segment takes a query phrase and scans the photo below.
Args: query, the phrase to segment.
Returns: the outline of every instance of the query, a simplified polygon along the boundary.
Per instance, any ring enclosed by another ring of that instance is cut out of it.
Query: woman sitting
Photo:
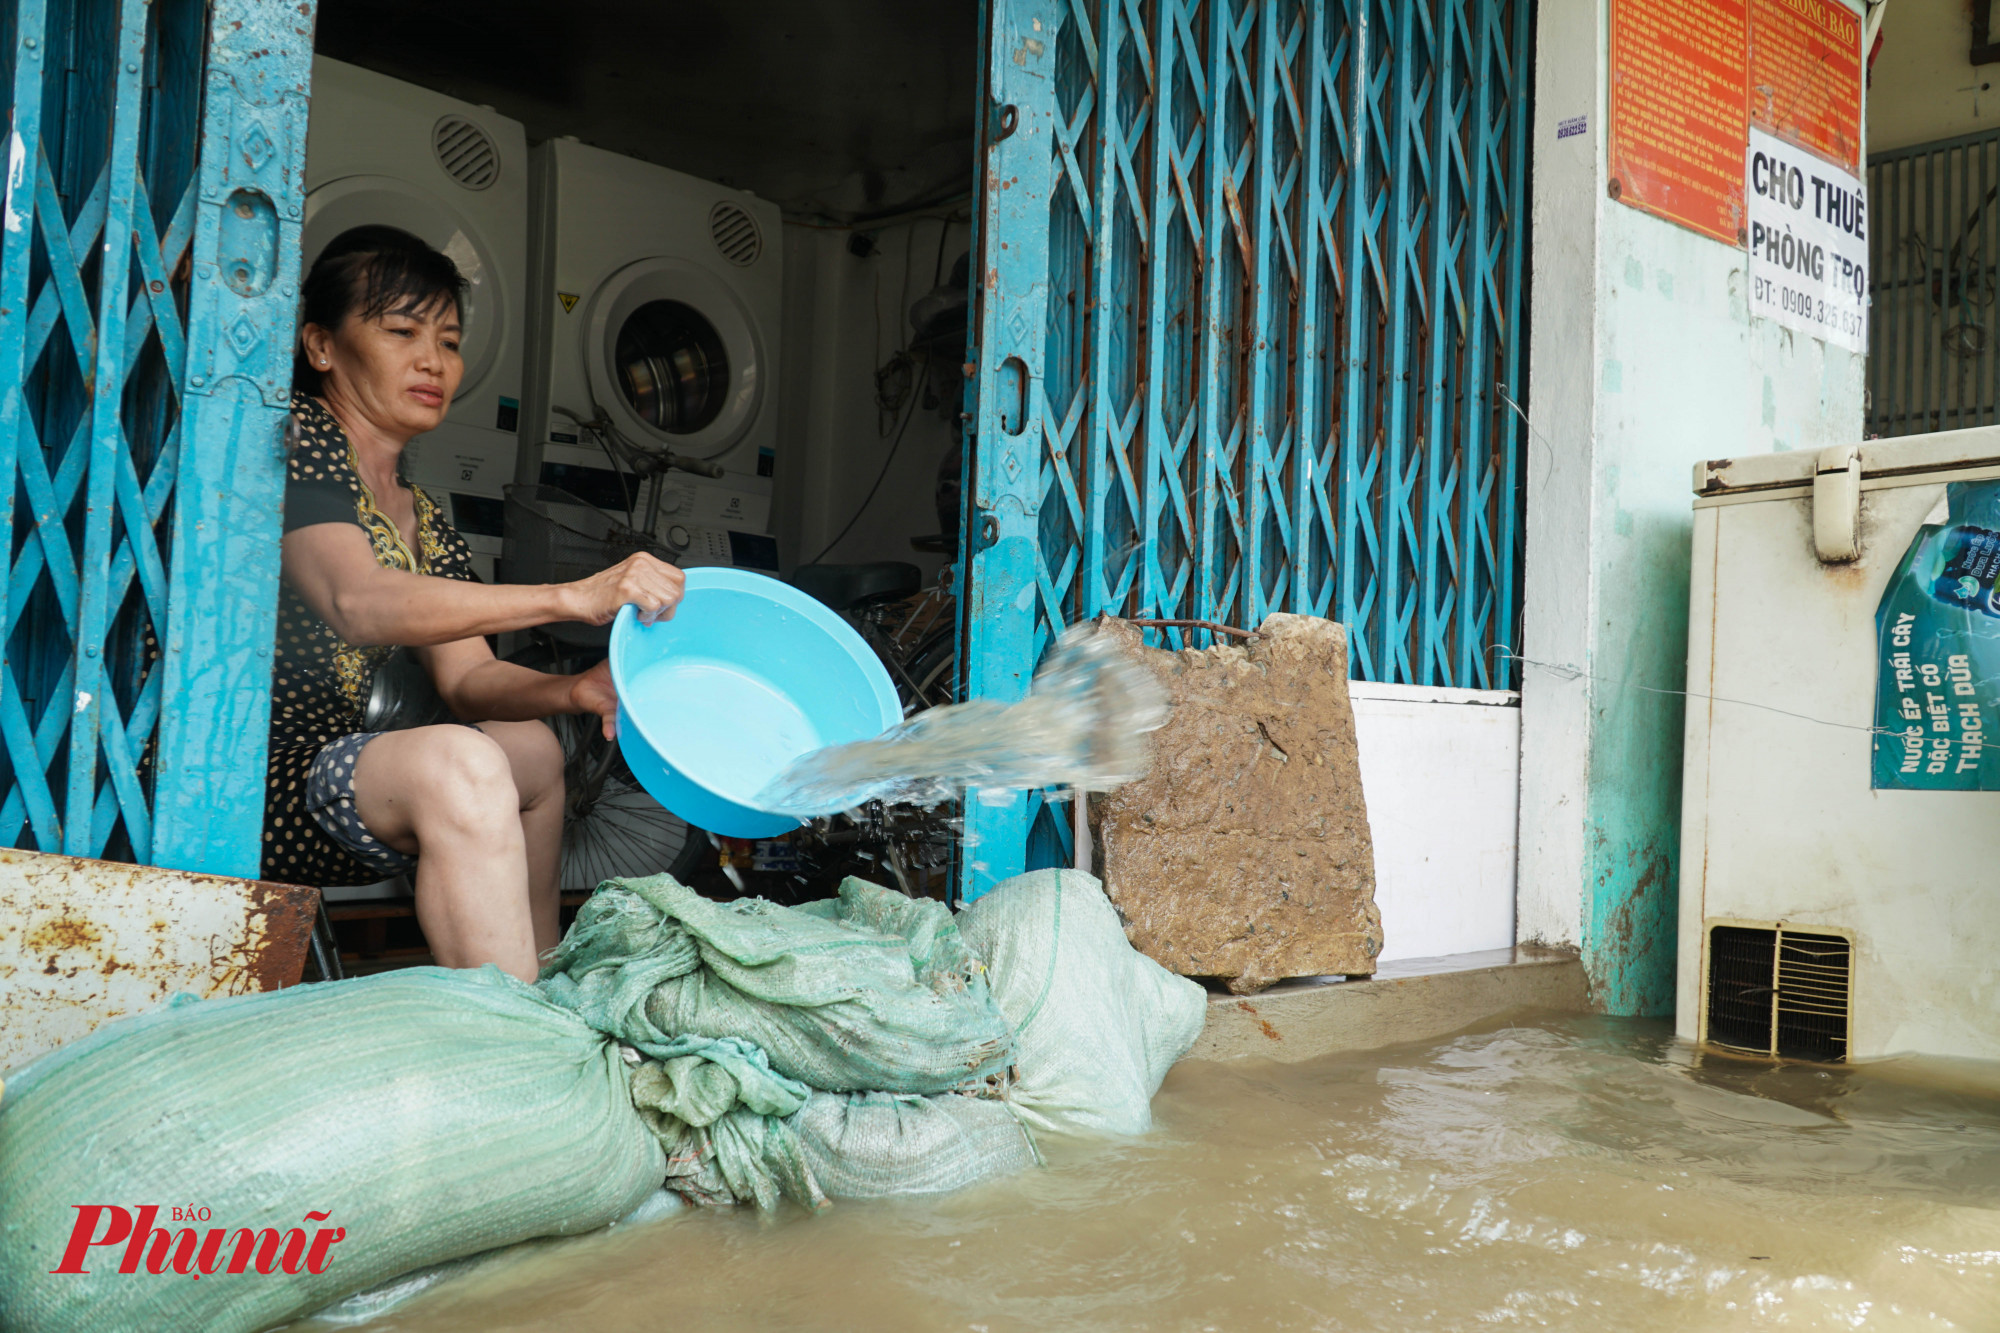
[[[491,962],[524,979],[534,979],[538,954],[557,943],[563,787],[561,747],[542,718],[556,713],[598,714],[610,736],[617,702],[604,664],[576,676],[552,675],[496,660],[485,637],[565,620],[604,625],[628,602],[649,619],[670,615],[683,592],[681,571],[644,553],[579,583],[534,586],[485,585],[473,573],[468,549],[437,501],[399,478],[399,460],[410,439],[442,424],[460,381],[463,279],[449,258],[398,228],[366,225],[342,233],[320,254],[304,284],[303,325],[294,369],[293,435],[285,503],[281,596],[275,658],[263,875],[269,879],[313,885],[365,883],[414,870],[417,917],[439,965],[468,968]],[[458,723],[370,733],[362,726],[375,672],[398,645],[412,649]]]

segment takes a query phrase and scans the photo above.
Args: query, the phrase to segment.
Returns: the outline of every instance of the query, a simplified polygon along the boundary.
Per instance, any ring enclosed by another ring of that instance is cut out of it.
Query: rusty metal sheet
[[[299,983],[317,910],[317,889],[17,850],[0,850],[0,1058],[2,1071],[88,1033],[110,1019],[147,1010],[179,991],[210,997],[277,989]]]

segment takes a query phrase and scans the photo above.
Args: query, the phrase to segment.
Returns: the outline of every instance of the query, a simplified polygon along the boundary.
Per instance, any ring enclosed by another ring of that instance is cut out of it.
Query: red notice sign
[[[1862,71],[1860,20],[1839,0],[1750,0],[1750,117],[1755,124],[1855,174],[1860,167]]]
[[[1743,168],[1747,142],[1747,0],[1612,0],[1610,42],[1610,191],[1620,201],[1732,245],[1740,244],[1744,217]]]

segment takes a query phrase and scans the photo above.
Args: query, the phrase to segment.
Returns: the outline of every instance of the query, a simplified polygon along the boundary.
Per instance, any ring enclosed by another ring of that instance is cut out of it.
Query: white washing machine
[[[659,487],[656,533],[687,564],[734,564],[775,571],[778,561],[771,533],[771,476],[776,461],[782,226],[778,207],[751,195],[561,138],[532,151],[530,324],[519,481],[559,486],[614,512],[630,507],[642,523],[653,507],[650,487]],[[622,444],[665,450],[721,468],[719,478],[675,470],[656,481],[634,479]]]
[[[323,246],[357,224],[389,224],[409,231],[451,256],[467,281],[462,348],[466,372],[443,426],[413,441],[404,459],[407,475],[434,495],[448,495],[453,520],[472,548],[481,576],[490,579],[500,549],[503,488],[515,478],[521,405],[528,239],[529,159],[523,125],[486,109],[341,62],[315,57],[307,148],[303,262],[308,269]]]

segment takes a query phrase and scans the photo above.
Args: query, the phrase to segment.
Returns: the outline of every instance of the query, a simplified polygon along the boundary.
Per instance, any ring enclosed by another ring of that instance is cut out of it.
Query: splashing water
[[[970,787],[991,791],[1059,787],[1102,792],[1144,775],[1149,759],[1147,736],[1166,722],[1168,710],[1165,692],[1149,671],[1093,624],[1066,630],[1025,700],[1010,704],[981,700],[923,711],[874,739],[818,750],[801,757],[770,783],[754,801],[761,808],[804,818],[852,809],[870,800],[933,806]]]

